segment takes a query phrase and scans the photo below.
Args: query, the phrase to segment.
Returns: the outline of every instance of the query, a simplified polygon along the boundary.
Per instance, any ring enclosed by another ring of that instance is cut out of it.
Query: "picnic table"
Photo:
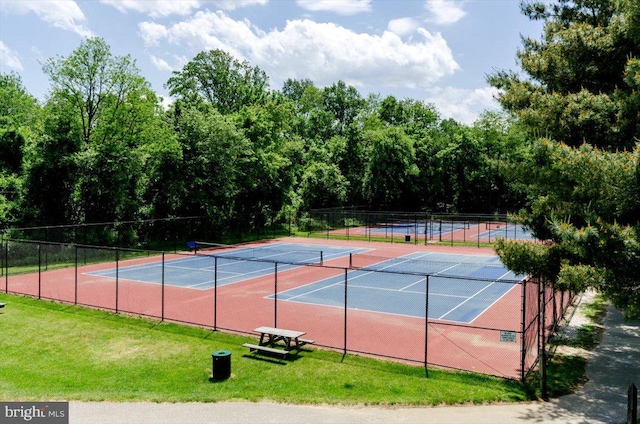
[[[315,341],[301,338],[307,332],[265,326],[261,326],[252,330],[260,335],[260,340],[258,345],[247,343],[243,344],[244,347],[247,347],[252,351],[264,352],[281,355],[285,357],[293,350],[299,351],[302,346],[313,343]],[[285,347],[276,344],[281,341]]]

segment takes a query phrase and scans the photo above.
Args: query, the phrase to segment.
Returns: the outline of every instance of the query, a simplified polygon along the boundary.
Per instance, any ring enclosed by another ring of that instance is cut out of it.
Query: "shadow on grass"
[[[580,356],[572,355],[551,355],[547,365],[547,389],[549,398],[555,398],[573,393],[587,381],[586,374],[586,359]],[[530,399],[541,399],[540,384],[539,374],[535,371],[527,380],[525,384],[526,390]]]

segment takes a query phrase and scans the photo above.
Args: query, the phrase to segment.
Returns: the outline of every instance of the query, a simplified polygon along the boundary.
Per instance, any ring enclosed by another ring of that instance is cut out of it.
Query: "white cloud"
[[[223,49],[240,60],[247,60],[251,65],[258,66],[269,74],[273,86],[277,87],[288,78],[309,78],[318,86],[330,85],[340,79],[357,87],[377,87],[424,88],[445,76],[453,73],[458,67],[446,42],[439,33],[432,34],[420,27],[410,42],[404,42],[394,33],[386,31],[380,36],[356,32],[332,23],[318,23],[308,20],[290,20],[282,30],[261,31],[247,20],[235,21],[222,12],[199,12],[192,18],[165,28],[157,24],[140,24],[140,35],[149,47],[166,44],[178,46],[186,53],[194,55],[204,50]]]
[[[3,41],[0,40],[0,65],[3,67],[8,67],[20,71],[24,69],[22,65],[17,54],[6,46]]]
[[[459,122],[466,124],[472,124],[484,110],[499,110],[499,105],[494,98],[498,92],[496,88],[492,87],[487,87],[475,89],[465,89],[448,86],[444,88],[434,88],[427,90],[428,94],[426,102],[435,104],[438,110],[444,118],[452,118]]]
[[[157,45],[158,41],[166,37],[168,32],[166,26],[152,22],[142,22],[138,24],[139,30],[138,34],[142,39],[145,45]]]
[[[161,107],[165,110],[168,110],[171,106],[173,104],[173,100],[171,97],[167,96],[160,96],[160,103]]]
[[[462,7],[463,2],[454,0],[427,0],[425,7],[433,16],[433,18],[428,20],[440,25],[447,25],[455,23],[462,19],[466,14]]]
[[[157,69],[161,71],[173,71],[173,68],[164,60],[153,55],[152,56],[151,54],[150,59],[152,63],[156,68]]]
[[[390,21],[387,28],[390,31],[402,37],[403,36],[414,33],[419,26],[419,21],[413,18],[406,17],[406,18],[395,19]]]
[[[122,13],[126,13],[131,10],[142,14],[146,14],[154,18],[175,15],[186,16],[191,14],[205,4],[209,3],[218,8],[225,10],[233,10],[244,7],[255,5],[266,5],[269,0],[182,0],[178,1],[174,0],[100,0],[101,3],[109,5],[115,8]]]
[[[319,11],[336,13],[342,15],[351,15],[359,13],[368,12],[371,10],[371,4],[372,0],[296,0],[297,5],[306,10],[317,12]]]
[[[180,15],[187,15],[191,14],[192,10],[200,8],[201,2],[197,0],[183,0],[179,1],[171,0],[100,0],[101,3],[112,6],[122,13],[126,13],[130,10],[140,13],[155,17],[167,16],[175,14]]]
[[[92,32],[86,27],[84,23],[86,19],[82,11],[75,1],[49,0],[33,0],[11,1],[3,0],[3,12],[21,14],[34,13],[42,20],[58,28],[65,30],[72,31],[83,37],[93,37]]]
[[[216,0],[212,3],[223,10],[233,10],[244,7],[256,5],[259,5],[263,6],[267,4],[269,0]]]

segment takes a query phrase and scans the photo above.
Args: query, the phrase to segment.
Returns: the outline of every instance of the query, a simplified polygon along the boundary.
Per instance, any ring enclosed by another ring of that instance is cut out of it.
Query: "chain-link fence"
[[[197,216],[110,222],[15,228],[9,228],[1,230],[5,237],[19,239],[98,246],[102,246],[175,252],[182,249],[184,240],[203,239],[229,243],[245,242],[288,235],[292,233],[292,222],[285,216],[271,216],[258,213],[237,215],[222,222],[213,223],[203,217]]]
[[[570,302],[571,295],[543,286],[535,279],[496,279],[491,265],[470,263],[449,267],[442,263],[352,254],[321,264],[295,263],[263,259],[239,258],[227,255],[191,253],[171,253],[73,244],[4,239],[2,246],[2,270],[0,291],[37,297],[222,330],[251,334],[254,328],[265,325],[286,328],[303,328],[316,345],[351,353],[361,353],[433,366],[485,373],[511,379],[524,379],[537,363],[541,344],[551,335]],[[461,308],[459,299],[466,296],[475,302],[471,309]],[[400,271],[387,265],[401,261],[404,267]],[[432,272],[431,266],[449,271]]]
[[[324,209],[310,211],[308,215],[298,221],[299,229],[311,236],[339,239],[396,242],[420,244],[427,244],[431,242],[447,242],[451,244],[458,242],[478,244],[491,243],[498,238],[528,240],[535,240],[529,231],[516,223],[506,215],[482,214],[442,214],[362,211],[349,209]]]

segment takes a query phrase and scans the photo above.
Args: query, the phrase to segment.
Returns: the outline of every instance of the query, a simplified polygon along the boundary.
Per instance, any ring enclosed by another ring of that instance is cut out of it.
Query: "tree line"
[[[364,96],[341,80],[325,88],[316,87],[311,80],[287,80],[281,90],[271,90],[265,72],[220,50],[202,51],[165,83],[174,101],[166,111],[130,56],[114,56],[104,39],[87,39],[68,56],[49,59],[42,68],[50,81],[49,97],[42,103],[29,94],[17,74],[0,74],[0,220],[6,225],[45,225],[117,221],[176,216],[205,216],[214,225],[249,215],[274,217],[284,213],[302,214],[309,209],[355,205],[382,210],[469,212],[505,212],[519,198],[498,171],[499,161],[509,161],[526,139],[506,115],[486,112],[472,127],[441,117],[434,106],[417,100],[373,95]]]

